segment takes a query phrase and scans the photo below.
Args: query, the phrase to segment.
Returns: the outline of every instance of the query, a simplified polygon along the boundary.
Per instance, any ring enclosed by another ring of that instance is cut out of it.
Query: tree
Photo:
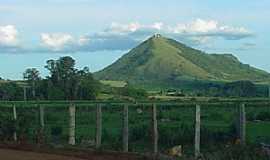
[[[48,60],[46,65],[45,68],[49,70],[50,74],[49,78],[48,76],[50,87],[52,87],[59,92],[64,92],[64,95],[65,99],[74,99],[73,92],[74,85],[76,85],[76,77],[75,60],[68,56],[64,57],[61,57],[57,60]]]
[[[32,90],[32,94],[33,98],[36,98],[36,87],[37,81],[39,81],[41,79],[39,71],[35,68],[28,68],[23,74],[23,78],[28,81],[28,82],[31,86]]]
[[[97,96],[100,89],[100,85],[98,81],[95,80],[92,74],[92,73],[89,72],[89,68],[86,67],[82,70],[78,71],[78,76],[79,82],[77,94],[78,98],[82,100],[87,100],[96,99]]]
[[[81,70],[76,69],[75,66],[75,60],[68,56],[66,57],[61,57],[57,60],[49,60],[47,61],[47,65],[44,67],[49,70],[50,74],[51,75],[47,77],[48,81],[49,97],[51,98],[55,97],[56,99],[61,98],[57,96],[63,96],[65,100],[84,99],[93,99],[96,97],[98,89],[98,82],[94,80],[93,75],[89,72],[89,68],[86,67]],[[57,92],[58,94],[56,95],[53,93]]]
[[[228,96],[245,97],[252,97],[256,96],[256,85],[249,81],[236,81],[234,82],[226,83],[224,86],[223,90],[225,95]]]
[[[23,98],[23,90],[19,85],[14,82],[7,82],[5,83],[0,83],[0,99],[3,100],[22,100]]]

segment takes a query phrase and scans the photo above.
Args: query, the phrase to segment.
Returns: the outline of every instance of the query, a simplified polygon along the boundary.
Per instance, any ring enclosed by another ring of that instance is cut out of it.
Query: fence
[[[257,107],[264,106],[269,107],[269,101],[239,102],[232,102],[230,101],[226,102],[189,102],[191,103],[183,102],[158,102],[128,103],[79,103],[73,102],[60,104],[54,103],[37,103],[39,102],[25,103],[5,102],[0,105],[3,113],[8,113],[7,116],[12,116],[11,120],[13,120],[15,124],[19,122],[20,116],[31,116],[31,123],[29,127],[34,128],[31,133],[34,134],[34,132],[38,133],[37,143],[44,143],[41,137],[45,135],[56,135],[59,130],[55,129],[49,133],[46,129],[47,124],[52,126],[57,124],[58,125],[65,126],[67,139],[69,145],[76,145],[76,141],[78,138],[76,130],[80,130],[85,135],[79,135],[86,138],[88,136],[93,138],[92,129],[84,132],[82,131],[87,129],[87,125],[91,125],[95,121],[95,127],[94,140],[93,142],[96,149],[100,149],[102,145],[103,134],[105,133],[108,137],[115,132],[119,137],[119,130],[121,135],[121,149],[124,153],[130,151],[129,137],[131,137],[130,133],[135,131],[129,129],[129,122],[131,122],[130,115],[130,109],[135,110],[136,113],[132,120],[132,124],[135,125],[142,119],[134,117],[144,111],[138,109],[138,106],[142,106],[145,110],[150,109],[147,113],[142,121],[145,121],[150,119],[151,123],[145,122],[146,125],[143,128],[144,132],[148,132],[147,127],[151,126],[149,139],[151,139],[150,145],[154,154],[159,153],[159,143],[160,137],[163,133],[158,131],[162,123],[166,125],[173,123],[170,119],[160,118],[161,114],[165,114],[169,112],[167,106],[176,106],[178,111],[180,106],[186,106],[186,109],[189,109],[184,116],[189,116],[196,120],[190,123],[194,123],[193,127],[187,127],[193,129],[194,149],[194,153],[195,157],[199,157],[201,152],[201,141],[202,111],[209,107],[218,105],[227,108],[224,106],[237,106],[237,111],[236,136],[242,145],[246,145],[246,105]],[[107,126],[103,126],[103,122],[106,119],[103,116],[103,108],[107,112],[112,112],[111,116],[122,116],[115,119],[119,122],[114,121],[116,127],[108,125],[110,121],[109,117]],[[14,128],[13,131],[13,139],[16,143],[18,140],[18,129]],[[176,111],[171,111],[169,116],[177,118],[177,115],[171,115]],[[172,134],[177,134],[177,132],[167,134],[167,136],[175,136]],[[57,141],[58,138],[52,137],[53,141]],[[114,131],[107,127],[111,127],[117,131]],[[166,141],[166,137],[162,137],[163,141]],[[114,107],[115,110],[109,110]],[[106,132],[102,129],[108,129]],[[59,111],[59,115],[55,113]],[[83,119],[80,117],[88,117]],[[22,113],[28,113],[25,115]],[[122,113],[120,114],[114,114],[116,113]]]

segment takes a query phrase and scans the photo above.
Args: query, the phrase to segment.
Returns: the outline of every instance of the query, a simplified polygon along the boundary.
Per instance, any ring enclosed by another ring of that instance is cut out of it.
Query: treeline
[[[48,60],[45,68],[49,71],[49,75],[44,79],[40,76],[40,72],[35,68],[31,68],[27,69],[23,74],[24,81],[15,82],[13,81],[4,81],[0,83],[0,100],[23,100],[27,97],[27,100],[93,100],[97,98],[98,93],[100,89],[100,84],[93,76],[91,72],[90,74],[89,68],[85,67],[80,70],[75,67],[75,60],[68,56],[62,57],[56,60]]]
[[[224,83],[212,83],[204,84],[200,91],[197,92],[197,96],[205,96],[224,97],[268,97],[269,95],[269,87],[266,85],[257,85],[251,82],[252,81],[243,80],[241,81],[230,82]]]

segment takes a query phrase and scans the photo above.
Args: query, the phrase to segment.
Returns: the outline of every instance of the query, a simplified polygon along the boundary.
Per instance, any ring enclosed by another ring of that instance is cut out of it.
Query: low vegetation
[[[104,80],[108,80],[125,81],[131,84],[149,89],[158,88],[177,88],[187,90],[200,91],[201,87],[207,88],[212,84],[216,85],[216,84],[242,80],[249,81],[253,83],[265,83],[270,81],[270,74],[246,64],[241,63],[237,58],[230,54],[208,54],[198,50],[191,48],[172,39],[161,36],[153,36],[133,49],[111,65],[98,72],[94,73],[94,75],[97,79]]]
[[[202,121],[201,136],[202,154],[205,159],[216,159],[213,157],[218,157],[234,159],[238,159],[244,156],[246,159],[259,158],[265,157],[259,145],[261,143],[270,143],[269,130],[269,117],[270,113],[267,106],[255,107],[251,105],[247,107],[247,142],[248,146],[242,149],[238,144],[236,135],[236,116],[237,110],[236,105],[226,106],[218,106],[202,106],[202,113],[201,117]],[[158,106],[159,149],[161,153],[166,154],[170,148],[179,145],[183,146],[183,155],[187,158],[193,156],[194,124],[194,107],[189,105],[181,106],[167,105],[169,106]],[[17,109],[18,115],[18,120],[16,124],[12,119],[12,109],[6,106],[6,104],[0,104],[1,108],[0,113],[0,132],[2,141],[12,141],[12,132],[16,129],[18,134],[19,140],[25,143],[37,143],[39,135],[39,122],[38,109],[32,103],[26,104],[21,103]],[[138,105],[130,107],[129,116],[130,138],[130,151],[135,152],[151,152],[152,148],[151,141],[151,110],[149,106],[144,106]],[[45,135],[44,143],[54,146],[67,145],[68,139],[68,132],[69,118],[67,105],[59,104],[52,102],[49,104],[45,105]],[[107,103],[102,107],[103,115],[103,126],[102,149],[122,151],[122,141],[121,137],[122,131],[122,122],[121,117],[122,107],[118,105],[114,105]],[[87,148],[93,148],[95,143],[95,107],[81,104],[81,106],[78,102],[76,116],[76,141],[78,147]],[[241,151],[243,155],[239,157]]]

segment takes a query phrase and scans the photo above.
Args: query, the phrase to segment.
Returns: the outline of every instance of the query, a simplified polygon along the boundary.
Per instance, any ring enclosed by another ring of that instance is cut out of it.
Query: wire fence
[[[212,153],[220,148],[236,144],[251,144],[270,143],[270,117],[269,102],[257,102],[239,103],[197,103],[186,103],[177,102],[173,103],[79,103],[18,103],[10,102],[0,103],[0,136],[2,142],[9,142],[37,144],[59,146],[74,145],[84,148],[92,148],[108,150],[138,152],[154,152],[168,153],[170,148],[176,146],[180,146],[184,154],[197,156],[201,153]],[[124,110],[124,106],[128,106],[128,111]],[[100,117],[100,123],[96,117]],[[124,118],[128,120],[125,124]],[[100,138],[100,145],[97,144]],[[74,110],[70,109],[74,106]],[[100,128],[101,132],[97,132]]]

